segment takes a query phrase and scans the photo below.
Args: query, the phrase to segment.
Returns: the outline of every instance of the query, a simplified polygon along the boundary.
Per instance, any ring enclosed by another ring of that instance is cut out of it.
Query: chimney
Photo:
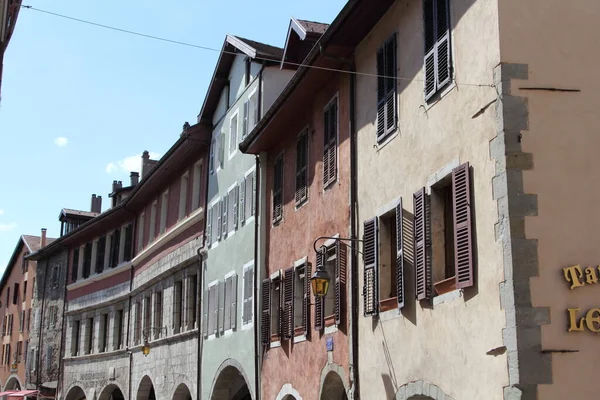
[[[120,181],[118,181],[114,180],[112,184],[112,190],[113,194],[117,190],[122,188],[122,185]]]
[[[136,186],[139,182],[139,173],[137,172],[131,172],[130,175],[131,182],[131,186]]]
[[[47,229],[46,228],[42,228],[41,231],[41,246],[39,247],[44,247],[46,244],[46,233]]]
[[[150,162],[149,152],[146,150],[145,150],[142,155],[142,163],[141,174],[141,178],[143,178],[149,170],[150,165],[149,160]]]
[[[90,211],[93,212],[97,213],[101,213],[102,202],[102,198],[101,196],[97,196],[94,194],[92,194],[91,203],[91,207]]]

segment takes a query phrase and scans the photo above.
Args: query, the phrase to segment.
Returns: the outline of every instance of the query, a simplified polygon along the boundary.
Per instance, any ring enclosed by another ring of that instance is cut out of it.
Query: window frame
[[[377,144],[380,145],[393,135],[398,130],[399,118],[398,79],[397,81],[398,71],[398,50],[397,33],[395,32],[390,35],[377,50],[376,55],[376,70],[378,75],[380,70],[378,60],[378,54],[381,50],[383,54],[383,76],[392,78],[386,78],[378,77],[376,95],[376,100],[377,110],[375,123]],[[393,58],[393,75],[390,75],[385,71],[388,60],[387,47],[391,41],[394,45]],[[387,117],[387,110],[386,106],[390,95],[393,99],[394,121],[391,127],[386,127]],[[383,131],[379,132],[380,115],[379,108],[383,106]],[[390,91],[387,88],[387,79],[394,79],[393,87]],[[379,79],[382,79],[383,93],[381,98],[379,98]]]
[[[219,283],[219,279],[216,279],[208,283],[207,287],[206,292],[209,298],[208,309],[208,320],[206,321],[207,325],[207,333],[206,340],[211,340],[217,337],[217,335],[219,328],[219,289],[218,291]],[[216,288],[216,293],[214,301],[210,301],[210,296],[211,288]],[[212,331],[210,328],[213,327]]]
[[[323,132],[322,130],[323,138],[323,169],[325,164],[325,152],[329,149],[329,145],[325,144],[325,114],[334,103],[336,104],[336,124],[335,141],[334,145],[335,149],[335,166],[336,170],[335,175],[335,179],[330,179],[329,176],[326,182],[323,178],[323,192],[324,192],[331,188],[339,179],[339,136],[340,128],[339,124],[340,120],[339,115],[340,115],[340,111],[339,92],[336,92],[323,108],[323,116],[322,120]],[[324,169],[323,174],[324,176]]]
[[[453,83],[454,69],[453,56],[451,14],[451,0],[423,0],[422,16],[424,33],[423,40],[424,51],[423,66],[424,101],[430,105],[436,102],[441,96]],[[440,44],[447,40],[448,76],[446,81],[440,82],[438,74],[439,69],[438,58],[439,57],[438,50]],[[444,2],[446,9],[446,19],[447,29],[441,36],[438,30],[438,25],[439,21],[437,13],[439,2]],[[432,14],[431,19],[433,26],[431,27],[432,33],[432,46],[429,50],[427,47],[427,25],[428,17],[426,14],[426,8],[425,3],[428,1],[432,2],[431,9]],[[429,57],[433,57],[434,80],[433,89],[429,94],[427,90],[427,61]]]

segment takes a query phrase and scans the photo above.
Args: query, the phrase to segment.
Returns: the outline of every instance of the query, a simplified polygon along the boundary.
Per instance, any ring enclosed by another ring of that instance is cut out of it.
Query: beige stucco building
[[[600,12],[600,3],[580,1],[523,2],[515,0],[397,0],[355,51],[356,71],[392,78],[359,75],[356,79],[357,173],[359,236],[363,238],[364,261],[359,262],[360,287],[364,289],[359,320],[359,369],[361,398],[506,399],[537,399],[596,398],[594,336],[600,329],[600,303],[594,298],[598,289],[592,284],[577,286],[577,282],[597,282],[600,250],[593,232],[600,218],[595,209],[600,195],[594,183],[597,136],[592,130],[598,117],[594,104],[591,54],[578,39],[593,31],[591,15]],[[562,270],[579,263],[579,269]]]

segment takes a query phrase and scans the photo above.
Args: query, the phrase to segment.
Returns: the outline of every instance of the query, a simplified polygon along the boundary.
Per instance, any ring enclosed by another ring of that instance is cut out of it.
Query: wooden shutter
[[[221,210],[222,214],[222,237],[224,238],[227,236],[228,232],[228,194],[225,194],[222,200]]]
[[[424,0],[424,5],[425,49],[424,69],[425,77],[425,99],[427,100],[433,96],[437,91],[450,82],[452,73],[451,64],[451,59],[449,7],[449,0]]]
[[[334,309],[335,315],[335,321],[336,325],[340,325],[345,314],[346,293],[346,289],[347,251],[346,245],[338,240],[336,243],[336,254],[335,277],[335,305]]]
[[[231,284],[230,289],[231,287],[230,304],[230,325],[231,329],[236,329],[237,309],[237,275],[233,275],[231,278]]]
[[[382,46],[377,52],[376,58],[377,78],[377,136],[378,138],[384,135],[385,131],[385,80],[384,76],[386,75],[385,70],[385,46]]]
[[[336,180],[337,173],[336,154],[337,148],[336,144],[337,138],[337,98],[332,101],[330,106],[324,111],[324,143],[323,174],[323,182],[325,186]]]
[[[270,342],[270,295],[271,283],[270,279],[266,279],[262,281],[261,296],[261,301],[262,305],[261,310],[261,341],[264,345],[268,345]]]
[[[449,0],[436,0],[436,41],[437,39],[436,49],[437,89],[441,88],[451,81],[451,66],[449,16]]]
[[[315,296],[315,307],[314,326],[315,330],[320,331],[324,330],[324,301],[323,297]],[[324,255],[320,250],[316,254],[316,266],[317,270],[324,268]]]
[[[464,288],[473,286],[474,280],[473,255],[472,252],[472,234],[470,176],[469,163],[467,162],[454,169],[452,175],[453,218],[454,222],[454,243],[456,278],[456,288]]]
[[[247,324],[251,322],[253,307],[252,301],[253,289],[253,269],[249,268],[244,271],[243,280],[243,313],[242,320],[243,324]]]
[[[308,178],[307,174],[308,142],[308,138],[305,130],[298,138],[296,146],[296,179],[295,202],[297,206],[307,199],[307,186]]]
[[[424,31],[425,47],[424,70],[424,84],[425,100],[428,100],[436,91],[436,80],[437,72],[435,60],[436,58],[436,40],[435,7],[435,2],[438,0],[423,0],[423,7]]]
[[[215,209],[216,208],[215,212],[217,213],[216,221],[217,225],[217,240],[221,240],[222,228],[222,209],[223,201],[222,199],[217,202]]]
[[[311,287],[310,283],[311,271],[311,265],[307,262],[305,265],[305,270],[303,286],[304,286],[303,301],[303,326],[304,334],[307,338],[310,331],[309,329],[310,313],[310,300],[311,298],[310,293]]]
[[[243,106],[243,138],[245,138],[247,136],[248,132],[248,122],[249,110],[249,106],[248,101],[246,101]]]
[[[208,334],[216,334],[218,330],[219,300],[219,285],[217,284],[210,287],[211,294],[210,298],[211,314],[212,324],[211,322],[212,333],[210,332]]]
[[[202,320],[203,331],[204,337],[208,337],[208,331],[209,309],[209,291],[205,289],[204,294],[202,299],[203,307],[203,322]]]
[[[284,290],[283,283],[284,285],[283,278],[280,273],[276,281],[276,285],[278,285],[279,291],[275,293],[278,295],[278,304],[279,310],[278,314],[277,333],[278,339],[281,340],[283,335],[284,313],[284,301],[283,294]]]
[[[238,210],[240,225],[244,225],[245,221],[245,192],[246,182],[245,178],[240,182],[239,189],[239,208]]]
[[[124,257],[124,261],[128,261],[131,259],[132,255],[133,232],[133,224],[129,224],[125,229],[125,240]]]
[[[378,297],[378,229],[377,218],[373,218],[364,222],[363,241],[364,284],[363,289],[364,315],[377,315],[379,302]]]
[[[397,82],[396,77],[397,63],[396,56],[396,34],[393,34],[391,38],[385,43],[385,73],[387,77],[385,82],[386,86],[386,92],[385,107],[386,111],[385,132],[387,134],[393,131],[396,126],[397,122],[396,91]]]
[[[222,333],[224,332],[225,320],[225,281],[219,281],[218,286],[218,306],[219,304],[218,310],[219,332]]]
[[[236,183],[236,185],[232,193],[233,195],[233,199],[229,200],[232,202],[233,214],[233,225],[234,229],[238,229],[238,214],[239,194],[239,187]]]
[[[396,260],[396,286],[398,308],[400,309],[404,307],[405,302],[404,279],[403,261],[404,257],[403,244],[404,244],[403,237],[403,219],[402,215],[403,211],[402,200],[401,198],[396,207],[396,251],[397,255]]]
[[[209,207],[207,212],[206,229],[206,233],[205,231],[207,245],[210,246],[212,242],[211,243],[212,223],[212,218],[213,208]]]
[[[231,327],[231,277],[227,277],[224,282],[224,292],[223,315],[223,326],[224,326],[223,330],[226,331],[230,329]]]
[[[273,214],[272,219],[274,223],[278,222],[282,219],[283,211],[283,155],[279,155],[275,161],[274,168],[274,173],[273,200],[272,198],[273,206]]]
[[[225,133],[226,132],[222,131],[219,138],[220,145],[219,146],[219,158],[220,168],[222,169],[224,168],[225,150],[224,152],[225,146]]]
[[[416,296],[417,300],[422,300],[431,297],[431,272],[429,267],[427,249],[427,199],[424,187],[413,195],[414,213],[414,240],[416,283]]]
[[[250,212],[250,216],[254,216],[255,214],[256,202],[256,191],[257,187],[256,182],[256,170],[252,172],[251,177],[251,193]]]
[[[284,339],[291,339],[294,335],[294,269],[293,267],[286,270],[283,280],[284,284],[284,289],[283,326],[283,330],[282,334]]]

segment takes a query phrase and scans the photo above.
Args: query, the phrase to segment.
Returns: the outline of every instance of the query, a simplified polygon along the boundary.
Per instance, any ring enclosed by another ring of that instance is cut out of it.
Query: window
[[[150,243],[154,240],[155,236],[156,228],[156,223],[157,205],[158,201],[156,200],[152,203],[151,208],[149,225],[149,238],[148,243]]]
[[[241,224],[243,225],[253,216],[256,202],[256,171],[252,170],[246,174],[240,185],[240,191],[239,200],[240,202],[238,212]]]
[[[230,157],[234,155],[237,150],[238,144],[238,114],[237,112],[231,117],[230,122],[230,136],[229,151],[229,155]]]
[[[223,239],[225,239],[228,233],[228,202],[229,198],[228,195],[224,195],[224,196],[221,201],[221,214],[222,212],[221,218],[222,228],[221,230]]]
[[[238,214],[239,192],[239,188],[237,184],[234,184],[229,190],[227,195],[228,199],[227,204],[227,217],[229,228],[229,235],[233,233],[238,227]]]
[[[144,339],[150,328],[151,326],[151,319],[152,313],[151,304],[152,306],[151,297],[149,296],[145,296],[143,300],[144,315],[143,320],[143,332]]]
[[[155,329],[154,335],[154,339],[160,338],[162,334],[163,318],[163,312],[162,308],[163,306],[162,295],[162,291],[157,291],[154,295],[154,326],[159,329]]]
[[[204,320],[206,321],[205,334],[206,338],[216,334],[218,329],[218,295],[219,281],[214,281],[209,284],[207,292],[204,297],[209,301],[205,301],[204,310]]]
[[[28,262],[26,258],[29,254],[29,252],[25,252],[23,255],[22,260],[22,273],[24,273],[28,271]]]
[[[83,273],[83,278],[85,279],[89,277],[91,271],[92,253],[92,249],[93,245],[92,242],[87,242],[84,248]]]
[[[336,277],[336,268],[337,254],[335,245],[327,248],[324,259],[324,266],[326,270],[330,277]],[[329,319],[334,316],[335,308],[335,290],[328,290],[327,295],[323,297],[324,305],[324,313],[325,319]]]
[[[451,177],[449,175],[431,187],[431,193],[429,198],[430,204],[430,218],[431,240],[432,274],[433,282],[436,283],[451,278],[455,278],[454,237],[452,203],[452,186]]]
[[[138,253],[142,251],[144,243],[144,231],[145,213],[141,213],[138,219],[137,245]]]
[[[377,52],[377,73],[378,77],[377,82],[377,140],[380,142],[396,129],[398,108],[396,103],[397,101],[397,77],[396,33],[382,45]]]
[[[6,307],[8,308],[10,300],[10,285],[8,288],[7,286],[6,302]]]
[[[183,319],[182,310],[182,305],[183,301],[182,294],[182,281],[178,281],[174,283],[174,292],[173,315],[173,327],[174,333],[180,333],[182,330],[182,317]]]
[[[283,212],[283,181],[284,175],[283,152],[275,160],[273,172],[273,196],[272,203],[273,201],[272,211],[273,215],[272,218],[274,225],[282,220]]]
[[[12,335],[13,331],[13,314],[9,314],[11,315],[8,315],[8,319],[7,328],[8,329],[7,333],[10,337]]]
[[[123,261],[127,261],[131,260],[132,256],[132,252],[133,230],[133,224],[126,225],[125,232],[124,250],[123,255]]]
[[[254,282],[254,268],[253,261],[243,266],[243,299],[242,322],[242,329],[250,326],[253,322],[253,304]]]
[[[27,281],[24,281],[23,286],[23,301],[25,301],[27,296]]]
[[[19,363],[21,362],[22,348],[22,341],[18,341],[17,343],[16,350],[15,360],[18,364]]]
[[[7,332],[7,322],[8,316],[4,316],[2,320],[2,336],[5,336]]]
[[[10,365],[11,363],[11,346],[10,344],[6,344],[5,347],[5,363],[6,365]]]
[[[245,60],[245,85],[248,86],[250,82],[251,78],[251,58],[249,57],[248,56]]]
[[[207,210],[206,215],[206,229],[205,233],[206,237],[206,242],[209,247],[212,245],[212,238],[214,237],[212,234],[212,228],[213,210],[211,205]]]
[[[71,339],[71,356],[75,356],[79,355],[80,332],[80,321],[78,320],[73,320],[72,326]]]
[[[308,198],[308,134],[306,128],[298,137],[296,144],[296,166],[295,173],[296,171],[295,194],[295,202],[296,206],[302,205]]]
[[[215,156],[217,139],[216,137],[211,140],[211,145],[209,157],[209,170],[212,175],[215,171]]]
[[[108,314],[106,313],[101,316],[100,324],[99,351],[100,353],[108,351],[108,341],[109,323]]]
[[[142,304],[141,300],[138,300],[135,305],[134,331],[134,345],[140,344],[141,334],[142,308]]]
[[[219,199],[215,206],[214,210],[213,211],[213,232],[217,241],[220,241],[221,237],[222,229],[222,207],[223,203],[222,199]]]
[[[187,297],[186,301],[187,317],[187,329],[190,330],[196,328],[197,316],[197,286],[198,280],[196,275],[190,275],[187,279]]]
[[[123,309],[119,309],[115,312],[114,335],[114,339],[113,350],[117,350],[122,348],[123,342],[123,337],[124,317],[124,313]]]
[[[223,330],[226,331],[231,330],[236,328],[237,308],[237,275],[234,273],[225,277],[224,284],[224,303],[223,307],[224,317],[224,326]]]
[[[73,250],[72,268],[71,271],[71,280],[72,282],[76,282],[78,277],[79,263],[79,256],[80,252],[79,247],[78,247]]]
[[[49,370],[51,368],[53,355],[53,346],[51,345],[47,345],[46,348],[46,353],[45,364],[46,370]]]
[[[109,264],[109,268],[113,268],[117,266],[119,262],[120,246],[121,237],[120,236],[120,229],[116,229],[110,236],[110,247]]]
[[[25,311],[21,311],[20,315],[19,324],[19,331],[22,332],[24,331],[25,315],[26,317]]]
[[[30,307],[27,311],[26,323],[26,327],[27,331],[31,331],[31,309]]]
[[[270,304],[269,308],[270,312],[270,317],[268,323],[270,327],[270,342],[281,340],[281,321],[281,301],[282,291],[281,278],[282,277],[278,276],[270,280]]]
[[[19,290],[19,283],[14,283],[13,298],[13,302],[12,300],[13,305],[16,305],[18,302],[18,297],[20,293]]]
[[[337,180],[337,150],[338,118],[338,101],[337,96],[326,106],[324,113],[323,134],[324,142],[323,165],[323,184],[325,188]]]
[[[222,129],[217,138],[217,163],[216,167],[217,171],[224,168],[225,143],[225,132],[222,127]]]
[[[85,350],[85,354],[90,354],[93,352],[94,334],[94,318],[93,317],[87,319],[86,332]]]
[[[333,277],[326,297],[315,297],[315,307],[314,324],[315,330],[322,331],[325,326],[340,325],[345,314],[346,284],[346,245],[336,240],[334,244],[327,245],[325,250],[316,254],[317,268],[323,266],[331,277]]]
[[[178,219],[181,220],[187,215],[187,199],[188,195],[189,177],[188,173],[185,173],[182,177],[180,181],[181,182],[180,189],[179,206],[179,210]]]
[[[428,100],[442,89],[449,84],[452,78],[452,69],[451,50],[449,0],[423,0],[424,26],[424,33],[425,55],[424,60],[425,90],[425,100]]]
[[[248,99],[248,109],[249,107],[248,114],[248,134],[252,131],[258,122],[259,120],[259,113],[258,96],[256,91],[252,92]]]
[[[167,224],[167,214],[168,210],[169,194],[168,190],[164,192],[163,192],[161,200],[160,218],[159,227],[159,234],[161,234],[165,232]],[[185,201],[184,199],[184,203],[185,205]]]
[[[202,162],[197,162],[194,166],[193,180],[192,203],[192,210],[198,209],[202,203],[202,191],[203,175]]]
[[[98,274],[103,272],[104,268],[105,257],[106,241],[106,236],[102,236],[97,242],[96,258],[95,271]]]
[[[308,284],[307,272],[309,269],[305,259],[302,263],[285,271],[284,282],[284,291],[283,295],[284,303],[282,308],[283,314],[282,318],[283,324],[282,335],[284,339],[289,339],[298,336],[307,334],[308,319],[308,315],[310,303],[308,295]]]

